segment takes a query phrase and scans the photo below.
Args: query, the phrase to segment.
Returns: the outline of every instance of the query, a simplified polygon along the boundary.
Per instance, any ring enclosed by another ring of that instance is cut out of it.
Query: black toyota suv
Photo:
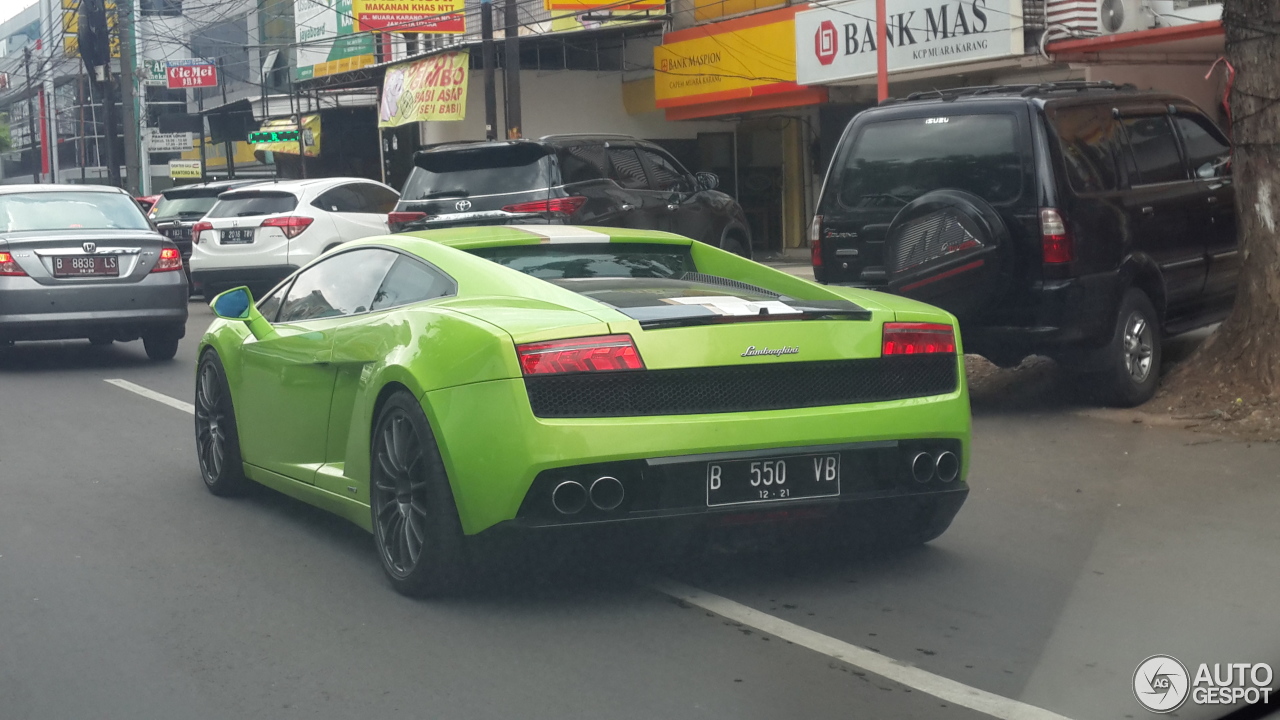
[[[173,187],[163,192],[147,215],[162,234],[177,245],[182,257],[184,270],[190,280],[189,262],[192,251],[191,227],[206,214],[218,200],[218,195],[224,192],[254,184],[262,180],[230,180]]]
[[[750,258],[751,240],[745,215],[733,197],[716,190],[718,179],[713,173],[691,174],[665,150],[654,144],[625,135],[554,135],[531,140],[449,143],[416,152],[413,168],[402,189],[400,200],[387,222],[392,232],[472,225],[511,224],[574,224],[661,230],[677,233]]]
[[[1150,399],[1158,381],[1162,337],[1220,321],[1231,308],[1240,267],[1228,139],[1204,113],[1185,98],[1103,83],[1055,83],[1042,85],[971,88],[920,93],[861,112],[846,128],[829,169],[809,234],[814,272],[821,282],[873,288],[916,298],[948,309],[960,319],[966,349],[1009,367],[1031,354],[1049,354],[1085,382],[1080,383],[1110,404],[1132,406]]]

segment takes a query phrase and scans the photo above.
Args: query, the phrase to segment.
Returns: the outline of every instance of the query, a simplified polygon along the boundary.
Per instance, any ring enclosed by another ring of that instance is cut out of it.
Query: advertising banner
[[[1025,54],[1021,0],[894,0],[887,16],[888,43],[887,54],[888,72],[895,73]],[[875,77],[877,70],[875,0],[851,0],[798,13],[795,18],[796,80],[804,86]]]
[[[352,0],[352,5],[356,32],[375,31],[450,34],[460,34],[466,32],[464,9],[464,0]]]
[[[375,62],[373,36],[368,33],[355,34],[352,13],[352,0],[295,0],[294,7],[296,48],[296,80],[310,79],[367,67]]]
[[[213,64],[197,60],[185,60],[183,61],[170,61],[166,63],[166,81],[168,89],[178,89],[208,87],[218,87],[217,67]]]
[[[750,97],[755,95],[795,89],[794,9],[787,8],[726,21],[701,25],[667,34],[663,44],[654,48],[655,86],[656,106],[665,108]]]
[[[598,10],[604,10],[614,12],[660,10],[664,12],[666,5],[665,0],[636,0],[619,6],[616,1],[612,2],[608,0],[544,0],[544,9],[551,11],[569,11],[580,12]]]
[[[391,67],[386,72],[379,109],[379,127],[393,127],[417,121],[455,121],[465,119],[465,114],[469,69],[469,52],[461,51],[437,55],[410,63]]]

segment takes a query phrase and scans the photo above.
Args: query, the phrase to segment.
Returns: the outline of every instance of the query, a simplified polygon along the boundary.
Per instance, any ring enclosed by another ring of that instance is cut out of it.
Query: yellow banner
[[[80,58],[78,42],[79,14],[80,0],[61,0],[62,16],[62,29],[64,49],[67,57]],[[116,31],[116,22],[117,14],[115,0],[106,0],[105,5],[109,36],[111,58],[120,58],[120,33]]]
[[[441,54],[411,63],[394,66],[386,71],[379,110],[379,127],[392,127],[419,121],[456,121],[465,119],[468,80],[469,56],[468,50]]]
[[[654,48],[655,95],[657,107],[668,107],[749,97],[767,86],[795,86],[795,65],[794,8],[778,10],[668,33],[663,44]]]

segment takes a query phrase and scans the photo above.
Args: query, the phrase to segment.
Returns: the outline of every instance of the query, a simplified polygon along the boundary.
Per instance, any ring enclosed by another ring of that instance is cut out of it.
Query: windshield
[[[482,195],[523,192],[552,186],[552,161],[541,146],[529,144],[518,145],[431,152],[424,153],[415,160],[415,166],[403,188],[402,200],[410,201],[443,198],[461,198]]]
[[[161,222],[177,220],[184,221],[191,221],[201,219],[218,201],[217,194],[203,196],[186,196],[171,198],[162,196],[150,212],[151,218],[157,222]]]
[[[76,229],[113,229],[150,230],[150,225],[137,204],[129,197],[112,193],[63,191],[25,194],[0,194],[0,226],[6,232],[35,231]]]
[[[513,246],[476,249],[471,253],[541,279],[592,278],[670,278],[697,271],[688,246],[659,244],[603,243],[598,245],[577,245],[570,247],[559,247],[548,245]]]
[[[244,217],[267,215],[292,211],[297,205],[297,197],[289,193],[275,192],[258,192],[254,193],[241,193],[225,196],[216,203],[208,213],[207,218],[217,218]]]
[[[962,188],[992,203],[1008,202],[1019,197],[1023,180],[1016,117],[1006,114],[979,115],[958,115],[885,121],[866,125],[840,163],[834,177],[836,199],[843,208],[899,207],[930,191],[945,188]]]

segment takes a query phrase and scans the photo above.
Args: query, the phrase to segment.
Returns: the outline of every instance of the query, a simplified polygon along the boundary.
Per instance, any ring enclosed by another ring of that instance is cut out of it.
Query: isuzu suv
[[[813,269],[820,282],[874,288],[912,297],[946,308],[960,317],[966,349],[1009,367],[1032,353],[1054,357],[1110,404],[1132,406],[1150,399],[1158,383],[1162,337],[1221,321],[1233,303],[1239,264],[1229,139],[1200,109],[1184,98],[1105,83],[1078,82],[931,91],[888,102],[857,115],[845,130],[827,175],[810,232]]]

